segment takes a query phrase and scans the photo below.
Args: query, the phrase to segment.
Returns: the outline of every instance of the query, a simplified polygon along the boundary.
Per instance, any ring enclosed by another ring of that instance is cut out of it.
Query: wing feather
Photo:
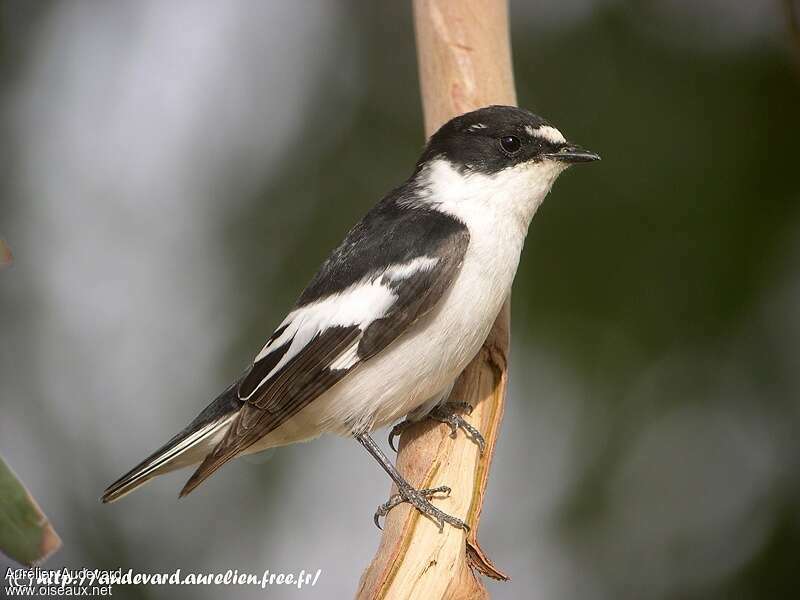
[[[449,288],[460,270],[469,240],[469,233],[464,225],[448,216],[426,209],[402,209],[379,205],[355,228],[326,262],[301,296],[297,306],[276,331],[257,357],[251,370],[241,383],[239,393],[245,403],[224,437],[198,468],[183,488],[181,496],[187,494],[229,460],[281,425],[367,360],[388,346],[412,324],[432,309]],[[373,243],[382,236],[390,241],[383,249]],[[355,266],[362,265],[360,277]],[[397,214],[383,214],[393,209]]]

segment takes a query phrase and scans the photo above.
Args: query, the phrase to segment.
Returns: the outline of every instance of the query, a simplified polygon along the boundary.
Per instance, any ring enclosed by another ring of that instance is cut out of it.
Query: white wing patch
[[[263,382],[271,377],[296,356],[319,334],[332,327],[357,325],[362,332],[372,323],[386,315],[398,297],[391,284],[411,277],[416,273],[432,269],[440,258],[421,256],[406,262],[391,265],[383,271],[377,271],[342,291],[303,306],[291,312],[277,329],[284,328],[280,335],[266,344],[253,362],[258,362],[291,340],[289,348],[273,368],[255,389],[259,388]],[[357,352],[360,336],[330,364],[331,369],[349,369],[359,361]]]
[[[393,265],[387,268],[384,275],[390,279],[395,280],[405,279],[412,276],[417,273],[423,271],[430,271],[439,261],[438,257],[421,256],[404,263]]]

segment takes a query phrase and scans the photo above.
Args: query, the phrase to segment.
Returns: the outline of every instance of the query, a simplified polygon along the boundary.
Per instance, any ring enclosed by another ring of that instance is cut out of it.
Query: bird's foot
[[[468,402],[446,402],[435,407],[425,416],[427,417],[446,424],[451,428],[450,436],[455,439],[458,429],[462,429],[478,445],[481,455],[485,450],[485,441],[481,433],[462,416],[459,412],[465,412],[470,415],[473,408]],[[392,427],[389,436],[389,444],[392,449],[397,451],[394,444],[394,439],[400,435],[407,428],[415,422],[406,420]]]
[[[449,494],[451,490],[448,486],[442,486],[417,490],[409,485],[399,485],[398,493],[391,496],[387,502],[379,506],[374,515],[374,522],[378,528],[382,529],[379,519],[386,516],[391,509],[404,502],[408,502],[421,513],[435,522],[441,533],[445,522],[469,532],[469,526],[463,521],[444,512],[432,505],[428,499],[440,493]]]
[[[479,430],[469,423],[459,412],[463,411],[470,415],[473,409],[469,403],[463,402],[446,402],[435,407],[429,414],[430,417],[441,422],[445,423],[450,426],[451,430],[450,436],[455,439],[458,429],[462,429],[478,445],[481,455],[485,449],[485,440]]]

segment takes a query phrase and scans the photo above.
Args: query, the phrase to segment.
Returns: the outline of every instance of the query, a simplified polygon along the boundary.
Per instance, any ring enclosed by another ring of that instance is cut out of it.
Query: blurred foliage
[[[3,459],[0,457],[0,552],[25,565],[39,564],[61,546],[60,539],[33,498]],[[12,254],[6,243],[0,238],[0,269],[12,263]]]
[[[61,546],[59,538],[35,501],[5,462],[0,457],[0,551],[18,562],[29,566],[40,563]]]

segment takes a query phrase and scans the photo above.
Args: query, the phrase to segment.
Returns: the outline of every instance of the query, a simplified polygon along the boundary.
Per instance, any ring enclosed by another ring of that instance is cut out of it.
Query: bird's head
[[[462,192],[475,190],[474,201],[489,206],[497,206],[498,202],[516,210],[527,222],[549,190],[557,176],[570,165],[595,161],[601,159],[597,154],[567,141],[561,132],[541,117],[523,109],[509,106],[490,106],[457,116],[445,124],[430,138],[417,165],[417,172],[441,190],[445,187],[460,187]],[[447,181],[447,186],[435,184]],[[439,193],[434,198],[441,198],[443,194]]]
[[[508,106],[489,106],[453,118],[440,128],[430,139],[420,162],[425,162],[438,156],[445,158],[458,168],[490,175],[523,164],[532,164],[550,161],[560,163],[564,168],[571,164],[595,161],[601,158],[596,154],[567,141],[561,132],[541,117],[524,109]]]

